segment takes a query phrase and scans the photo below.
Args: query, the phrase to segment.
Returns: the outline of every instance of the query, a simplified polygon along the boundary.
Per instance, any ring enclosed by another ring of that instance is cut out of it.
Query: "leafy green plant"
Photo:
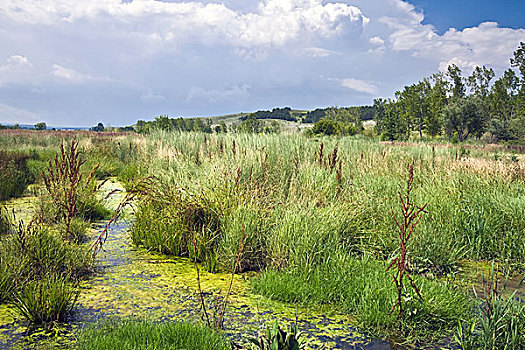
[[[459,322],[454,338],[462,350],[481,349],[485,350],[504,349],[523,349],[525,346],[525,335],[522,330],[525,329],[525,306],[522,301],[517,300],[515,291],[508,297],[503,297],[498,287],[498,278],[494,268],[493,263],[488,280],[484,282],[483,296],[480,298],[474,289],[479,306],[477,318],[469,324],[468,322],[466,327]]]
[[[262,333],[257,337],[252,336],[247,338],[253,349],[262,350],[296,350],[305,349],[305,344],[299,341],[302,334],[298,329],[297,324],[291,325],[290,324],[288,330],[283,330],[279,325],[278,321],[274,321],[272,328],[268,325],[266,328],[266,332]]]

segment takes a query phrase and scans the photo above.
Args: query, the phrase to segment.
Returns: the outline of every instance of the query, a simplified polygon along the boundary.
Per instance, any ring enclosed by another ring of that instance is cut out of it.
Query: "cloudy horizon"
[[[524,25],[505,26],[489,16],[468,27],[450,25],[448,29],[438,28],[429,21],[424,9],[402,0],[323,1],[319,0],[227,0],[221,1],[97,0],[86,2],[66,0],[0,0],[0,123],[32,124],[43,121],[50,125],[71,126],[90,126],[102,122],[106,125],[129,125],[140,119],[151,119],[160,114],[172,116],[210,116],[289,106],[296,109],[314,109],[319,107],[363,105],[371,104],[375,97],[392,97],[395,91],[455,63],[467,74],[478,65],[485,65],[494,69],[498,75],[509,67],[509,59],[525,36]]]

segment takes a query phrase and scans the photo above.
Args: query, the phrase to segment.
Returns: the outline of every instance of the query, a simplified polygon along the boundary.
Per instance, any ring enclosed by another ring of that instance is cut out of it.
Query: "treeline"
[[[187,132],[194,131],[209,133],[213,132],[211,126],[212,122],[210,119],[192,118],[170,118],[166,115],[155,117],[155,121],[150,121],[138,120],[136,124],[135,131],[139,133],[147,133],[154,129],[159,129],[169,131],[183,131]]]
[[[374,102],[376,129],[382,140],[406,140],[414,131],[421,139],[425,136],[432,137],[443,135],[453,142],[460,142],[474,138],[478,139],[482,138],[496,142],[500,141],[525,142],[525,43],[521,42],[510,61],[511,67],[505,71],[503,75],[496,80],[494,71],[484,66],[476,68],[470,76],[463,76],[460,68],[455,65],[449,66],[446,72],[437,73],[405,88],[397,92],[394,99],[376,99]]]
[[[252,117],[256,119],[277,119],[289,121],[297,121],[297,117],[293,116],[292,111],[290,107],[286,107],[282,108],[273,108],[272,111],[264,110],[260,110],[240,118],[243,121],[248,119],[248,117]]]
[[[301,123],[317,123],[322,119],[326,117],[330,118],[334,115],[335,111],[339,111],[348,115],[351,115],[353,119],[358,118],[363,121],[366,120],[373,120],[375,113],[375,106],[357,106],[353,107],[346,107],[342,108],[332,107],[315,109],[315,110],[307,112]]]
[[[362,118],[361,107],[340,108],[333,107],[325,109],[312,111],[317,116],[321,116],[321,113],[315,111],[323,111],[322,116],[319,120],[316,121],[312,128],[306,130],[306,133],[310,135],[328,135],[347,136],[351,136],[361,132],[364,130],[362,122]]]

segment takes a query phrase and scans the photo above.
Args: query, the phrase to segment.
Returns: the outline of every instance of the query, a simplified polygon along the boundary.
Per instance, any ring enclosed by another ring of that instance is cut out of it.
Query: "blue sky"
[[[409,0],[411,4],[415,5],[418,10],[424,11],[425,15],[424,24],[433,24],[441,35],[452,27],[458,29],[477,26],[480,22],[493,21],[498,22],[501,27],[522,28],[525,26],[525,1],[521,0]]]
[[[446,67],[451,63],[457,64],[467,75],[476,65],[488,65],[498,73],[508,68],[511,55],[525,37],[525,24],[520,23],[519,15],[523,13],[519,1],[488,1],[384,0],[190,0],[183,1],[137,0],[123,2],[119,0],[0,0],[0,123],[35,123],[43,120],[50,125],[71,126],[90,126],[102,122],[106,125],[125,125],[162,114],[172,116],[207,116],[288,106],[301,109],[369,104],[377,97],[391,97],[396,90]]]

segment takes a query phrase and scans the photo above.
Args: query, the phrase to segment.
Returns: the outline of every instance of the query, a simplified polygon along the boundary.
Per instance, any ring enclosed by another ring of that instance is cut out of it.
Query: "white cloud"
[[[357,7],[341,3],[330,3],[323,5],[321,0],[268,0],[261,2],[258,11],[244,13],[228,8],[225,4],[211,3],[205,4],[199,1],[177,2],[168,2],[152,0],[136,0],[129,2],[114,0],[79,1],[69,0],[29,0],[15,3],[11,0],[0,0],[0,7],[9,19],[28,24],[61,25],[78,22],[82,20],[118,24],[114,29],[122,29],[129,34],[135,33],[142,37],[176,43],[199,41],[206,44],[215,45],[220,42],[239,47],[267,46],[279,47],[294,39],[312,36],[330,37],[353,31],[360,33],[362,29],[369,21]],[[108,35],[119,34],[109,32]]]
[[[301,52],[301,54],[311,57],[327,57],[333,55],[338,55],[341,53],[340,52],[332,50],[325,49],[317,47],[306,47],[308,48],[304,48]]]
[[[200,101],[205,100],[210,103],[215,103],[222,102],[226,100],[236,99],[241,98],[246,98],[250,96],[250,85],[241,85],[243,86],[234,85],[236,86],[226,87],[220,90],[216,89],[205,89],[201,87],[193,86],[190,89],[186,98],[186,102]]]
[[[372,94],[377,94],[378,90],[377,86],[369,82],[364,81],[362,80],[350,78],[346,78],[341,80],[341,85],[347,88],[351,89],[355,91],[369,94],[374,95]]]
[[[26,81],[30,74],[33,67],[31,63],[28,58],[23,56],[17,55],[12,55],[7,59],[5,64],[0,66],[0,86],[7,84],[14,83],[22,83]]]
[[[11,124],[20,123],[24,123],[31,124],[40,120],[38,114],[19,108],[6,104],[0,103],[0,120],[4,123],[13,123]]]
[[[79,84],[89,82],[113,82],[114,80],[110,78],[106,77],[95,77],[91,75],[81,73],[71,68],[67,68],[57,64],[54,64],[51,74],[56,77],[63,81],[75,84]]]
[[[452,28],[442,35],[438,35],[433,25],[423,25],[424,14],[417,12],[413,6],[400,0],[395,0],[404,12],[404,16],[395,17],[385,16],[379,20],[388,25],[392,31],[389,38],[393,51],[406,51],[411,52],[413,56],[437,61],[438,66],[442,69],[447,67],[449,63],[454,63],[469,72],[479,65],[487,65],[500,71],[508,67],[509,59],[521,40],[525,40],[525,29],[500,28],[496,22],[484,22],[475,27],[464,29],[460,31]]]
[[[53,70],[52,74],[57,77],[73,83],[80,83],[91,80],[93,78],[89,75],[82,74],[72,69],[63,67],[57,64],[53,64]]]
[[[380,37],[379,36],[375,36],[371,38],[370,38],[369,42],[373,45],[380,46],[384,45],[385,41]]]

